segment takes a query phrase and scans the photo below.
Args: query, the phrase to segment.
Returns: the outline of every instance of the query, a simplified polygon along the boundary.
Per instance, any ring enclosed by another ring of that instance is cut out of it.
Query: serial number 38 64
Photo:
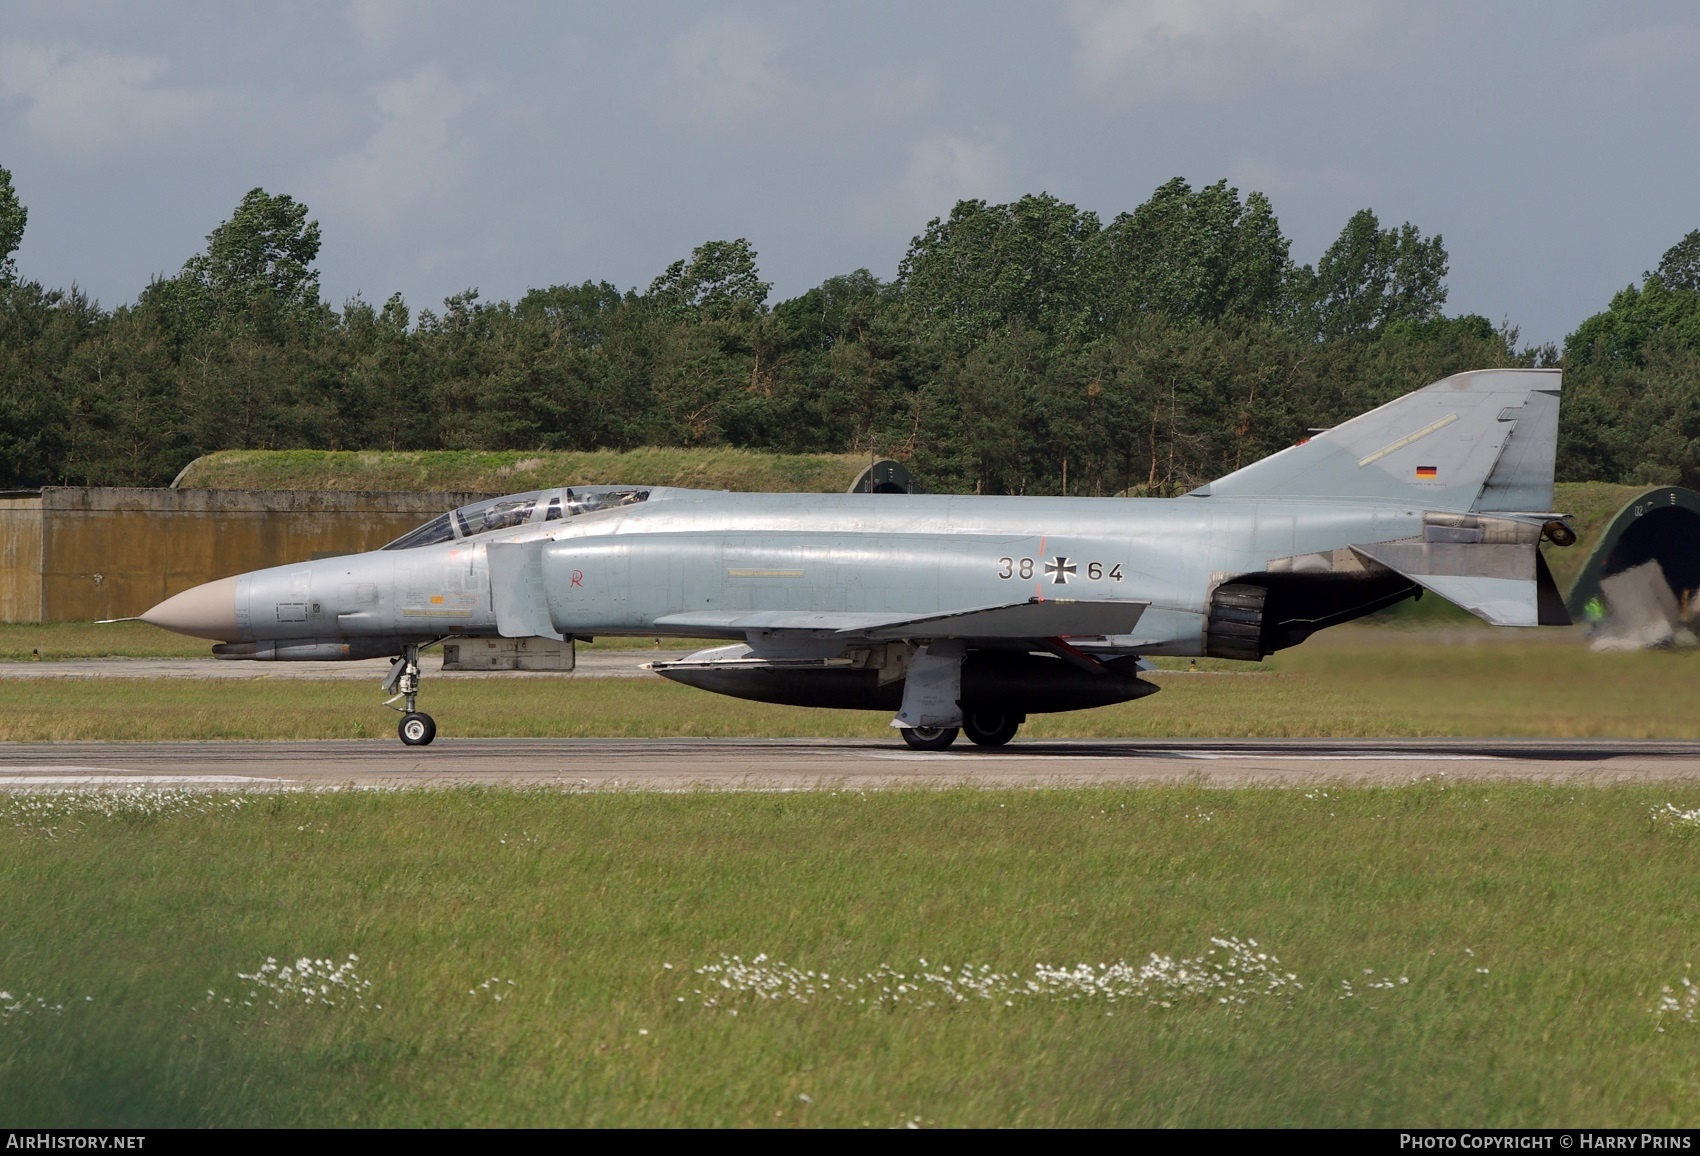
[[[1096,581],[1106,579],[1116,582],[1123,581],[1122,565],[1118,563],[1107,564],[1099,561],[1075,562],[1063,555],[1043,561],[1044,576],[1055,584],[1066,584],[1073,578],[1079,577],[1083,566],[1085,580]],[[998,559],[997,577],[1001,579],[1014,579],[1029,580],[1034,577],[1038,563],[1031,557],[1016,558],[1005,556]]]

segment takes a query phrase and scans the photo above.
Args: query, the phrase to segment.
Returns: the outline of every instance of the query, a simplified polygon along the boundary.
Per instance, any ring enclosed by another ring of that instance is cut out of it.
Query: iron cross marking
[[[1046,562],[1045,566],[1047,574],[1054,584],[1067,584],[1069,577],[1077,572],[1077,566],[1069,561],[1066,557],[1059,556]]]

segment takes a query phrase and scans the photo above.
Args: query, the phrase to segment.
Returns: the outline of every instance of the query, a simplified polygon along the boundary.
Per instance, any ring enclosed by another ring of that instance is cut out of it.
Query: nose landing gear
[[[430,744],[436,735],[436,725],[431,716],[416,709],[420,681],[419,644],[408,644],[398,658],[392,661],[390,672],[382,684],[382,690],[395,693],[384,704],[404,715],[398,725],[398,734],[404,745],[421,746]],[[403,708],[393,705],[399,700],[405,701]]]

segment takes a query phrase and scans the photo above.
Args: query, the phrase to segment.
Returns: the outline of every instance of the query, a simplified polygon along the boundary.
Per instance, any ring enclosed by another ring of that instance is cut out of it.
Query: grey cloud
[[[1700,32],[1700,10],[1675,2],[1609,10],[1573,4],[1387,6],[1260,0],[1065,3],[591,4],[319,3],[276,8],[184,3],[78,8],[26,1],[10,5],[0,33],[0,157],[32,212],[19,265],[48,284],[78,282],[109,303],[132,298],[154,273],[173,271],[255,185],[303,198],[324,225],[323,286],[331,300],[401,291],[417,309],[472,285],[489,297],[514,297],[530,286],[594,278],[637,287],[707,238],[748,236],[781,297],[862,265],[891,277],[909,240],[956,198],[1047,191],[1108,216],[1134,206],[1170,176],[1267,190],[1301,260],[1312,262],[1357,207],[1445,235],[1453,255],[1451,307],[1511,318],[1532,339],[1558,339],[1699,222],[1700,71],[1685,65]]]
[[[1361,48],[1378,29],[1381,5],[1370,0],[1216,0],[1210,4],[1182,0],[1070,0],[1067,14],[1078,35],[1077,66],[1090,88],[1119,92],[1126,96],[1169,94],[1197,98],[1220,98],[1275,79],[1315,80],[1353,70],[1362,57]]]
[[[742,11],[709,11],[670,38],[661,57],[667,66],[664,78],[671,111],[697,123],[731,124],[755,114],[774,114],[776,102],[785,98],[793,83],[779,68],[785,46],[776,29]]]
[[[202,94],[170,85],[170,64],[164,57],[23,42],[8,44],[0,52],[0,88],[10,100],[17,125],[44,148],[71,160],[85,162],[118,153],[158,147],[207,119],[210,112]]]

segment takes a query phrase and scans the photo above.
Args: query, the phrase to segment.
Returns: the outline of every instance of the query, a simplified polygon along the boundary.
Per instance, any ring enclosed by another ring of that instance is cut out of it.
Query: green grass
[[[114,657],[162,658],[209,657],[211,642],[173,633],[141,622],[121,622],[106,624],[86,622],[0,624],[0,661],[30,661],[33,655],[44,661],[54,661]]]
[[[1175,671],[1154,676],[1162,693],[1132,703],[1091,711],[1035,716],[1021,734],[1028,738],[1497,736],[1700,738],[1700,713],[1692,708],[1700,654],[1659,652],[1595,654],[1568,635],[1526,640],[1495,633],[1465,644],[1412,631],[1340,630],[1256,665],[1205,660],[1198,675]],[[252,680],[109,679],[0,680],[0,741],[349,738],[387,736],[395,725],[375,684],[280,679],[271,664],[254,663]],[[448,676],[427,678],[420,704],[437,718],[443,736],[632,737],[891,737],[887,716],[876,712],[826,711],[743,702],[661,681]]]
[[[88,621],[43,624],[17,623],[0,624],[0,661],[32,661],[32,654],[44,662],[116,657],[141,658],[211,658],[212,641],[183,636],[140,622],[93,623]],[[577,646],[580,651],[654,649],[654,638],[601,637],[590,642],[580,641]],[[691,650],[718,644],[708,640],[663,638],[660,650]]]
[[[192,488],[441,491],[509,493],[556,486],[622,483],[745,491],[798,492],[844,492],[869,461],[865,456],[842,454],[780,454],[732,449],[647,447],[626,451],[428,451],[406,452],[293,450],[282,451],[230,450],[203,456],[191,464],[179,485]]]
[[[698,795],[453,791],[267,796],[205,814],[44,816],[0,803],[0,878],[6,879],[0,987],[67,1004],[64,1012],[0,1018],[0,1115],[10,1126],[413,1125],[1246,1125],[1694,1126],[1700,1074],[1700,1024],[1656,1021],[1652,1008],[1700,951],[1696,907],[1700,841],[1648,818],[1664,802],[1700,807],[1700,789],[1420,786],[1393,789],[970,791]],[[1253,936],[1306,985],[1291,997],[1251,999],[1241,1013],[1186,998],[1169,1007],[1037,1000],[887,1008],[732,997],[705,1009],[693,968],[736,952],[844,975],[927,961],[1031,973],[1031,966],[1201,954],[1212,935]],[[371,987],[366,1007],[244,1007],[237,973],[304,955],[340,959],[352,952]],[[1411,981],[1390,990],[1365,990],[1366,971]],[[507,999],[467,994],[494,976]]]

